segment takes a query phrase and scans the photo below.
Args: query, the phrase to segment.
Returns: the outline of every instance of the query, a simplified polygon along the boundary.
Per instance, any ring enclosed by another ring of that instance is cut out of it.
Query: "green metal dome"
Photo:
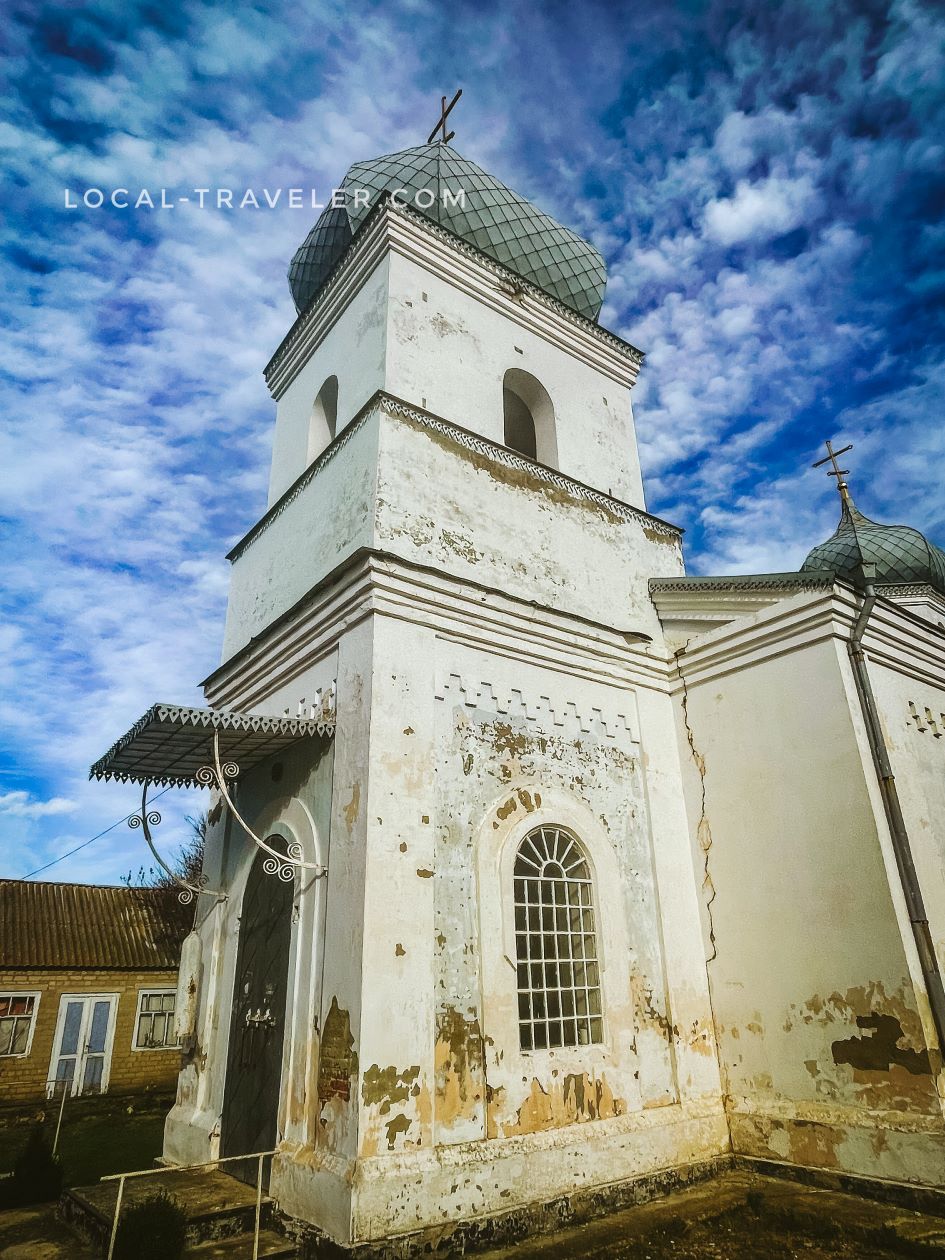
[[[930,542],[917,529],[902,525],[885,525],[872,521],[860,512],[847,495],[844,499],[840,522],[830,539],[812,549],[801,567],[801,571],[829,571],[843,577],[857,578],[863,564],[875,565],[874,585],[928,584],[945,595],[945,552]]]
[[[397,191],[401,200],[585,317],[596,320],[602,304],[606,281],[606,266],[599,251],[447,145],[434,142],[351,166],[340,187],[349,192],[344,207],[327,207],[293,258],[287,275],[297,310],[304,311],[326,280],[381,194]],[[427,189],[436,194],[432,206],[414,205],[413,197]],[[365,188],[370,192],[369,205],[355,204],[352,191]],[[464,204],[444,203],[442,192],[464,193]]]

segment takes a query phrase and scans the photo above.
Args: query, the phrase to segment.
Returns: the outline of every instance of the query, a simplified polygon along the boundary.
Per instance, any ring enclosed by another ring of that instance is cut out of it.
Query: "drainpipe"
[[[867,625],[877,600],[872,580],[872,565],[864,564],[865,594],[847,646],[880,788],[898,869],[939,1044],[940,1054],[945,1053],[945,990],[933,944],[901,806],[867,666],[867,659],[862,644]]]

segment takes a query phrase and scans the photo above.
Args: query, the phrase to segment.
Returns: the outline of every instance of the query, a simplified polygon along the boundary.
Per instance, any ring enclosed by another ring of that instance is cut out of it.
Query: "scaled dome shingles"
[[[842,576],[855,576],[863,562],[875,565],[874,583],[878,585],[913,584],[928,584],[945,595],[945,552],[927,540],[921,532],[909,526],[880,524],[863,515],[854,505],[844,506],[837,529],[830,538],[812,549],[801,567],[801,571],[819,570],[832,572]]]
[[[368,189],[369,205],[355,205],[351,195],[345,207],[327,207],[293,257],[288,274],[293,298],[299,312],[307,307],[328,278],[380,196],[402,188],[411,207],[446,228],[504,266],[588,319],[597,320],[606,287],[606,266],[598,250],[448,146],[440,143],[419,146],[351,166],[341,186],[345,190]],[[428,188],[435,193],[434,204],[428,208],[413,204],[413,195]],[[443,190],[465,193],[465,205],[443,205]]]

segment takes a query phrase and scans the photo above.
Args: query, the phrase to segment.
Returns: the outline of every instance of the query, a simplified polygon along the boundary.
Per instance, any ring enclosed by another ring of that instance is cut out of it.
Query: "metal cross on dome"
[[[842,498],[846,501],[848,497],[848,487],[844,478],[850,471],[839,467],[838,457],[853,449],[852,443],[838,450],[834,450],[831,440],[827,439],[825,444],[828,452],[827,456],[815,462],[811,467],[818,468],[829,462],[833,466],[831,471],[828,471],[827,476],[836,476],[838,489]]]
[[[455,135],[454,131],[447,132],[447,117],[462,95],[463,89],[459,88],[448,105],[445,95],[441,97],[441,117],[427,139],[427,143],[431,144],[440,132],[438,143],[448,143]]]

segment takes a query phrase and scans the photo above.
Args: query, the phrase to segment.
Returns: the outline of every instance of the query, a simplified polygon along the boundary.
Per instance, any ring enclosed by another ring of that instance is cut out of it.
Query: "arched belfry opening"
[[[504,442],[507,447],[544,465],[556,468],[558,464],[554,408],[548,392],[534,376],[522,369],[508,369],[503,380]]]
[[[333,440],[336,434],[338,387],[338,378],[333,375],[327,378],[320,389],[313,405],[310,421],[307,457],[307,463],[311,463]]]

